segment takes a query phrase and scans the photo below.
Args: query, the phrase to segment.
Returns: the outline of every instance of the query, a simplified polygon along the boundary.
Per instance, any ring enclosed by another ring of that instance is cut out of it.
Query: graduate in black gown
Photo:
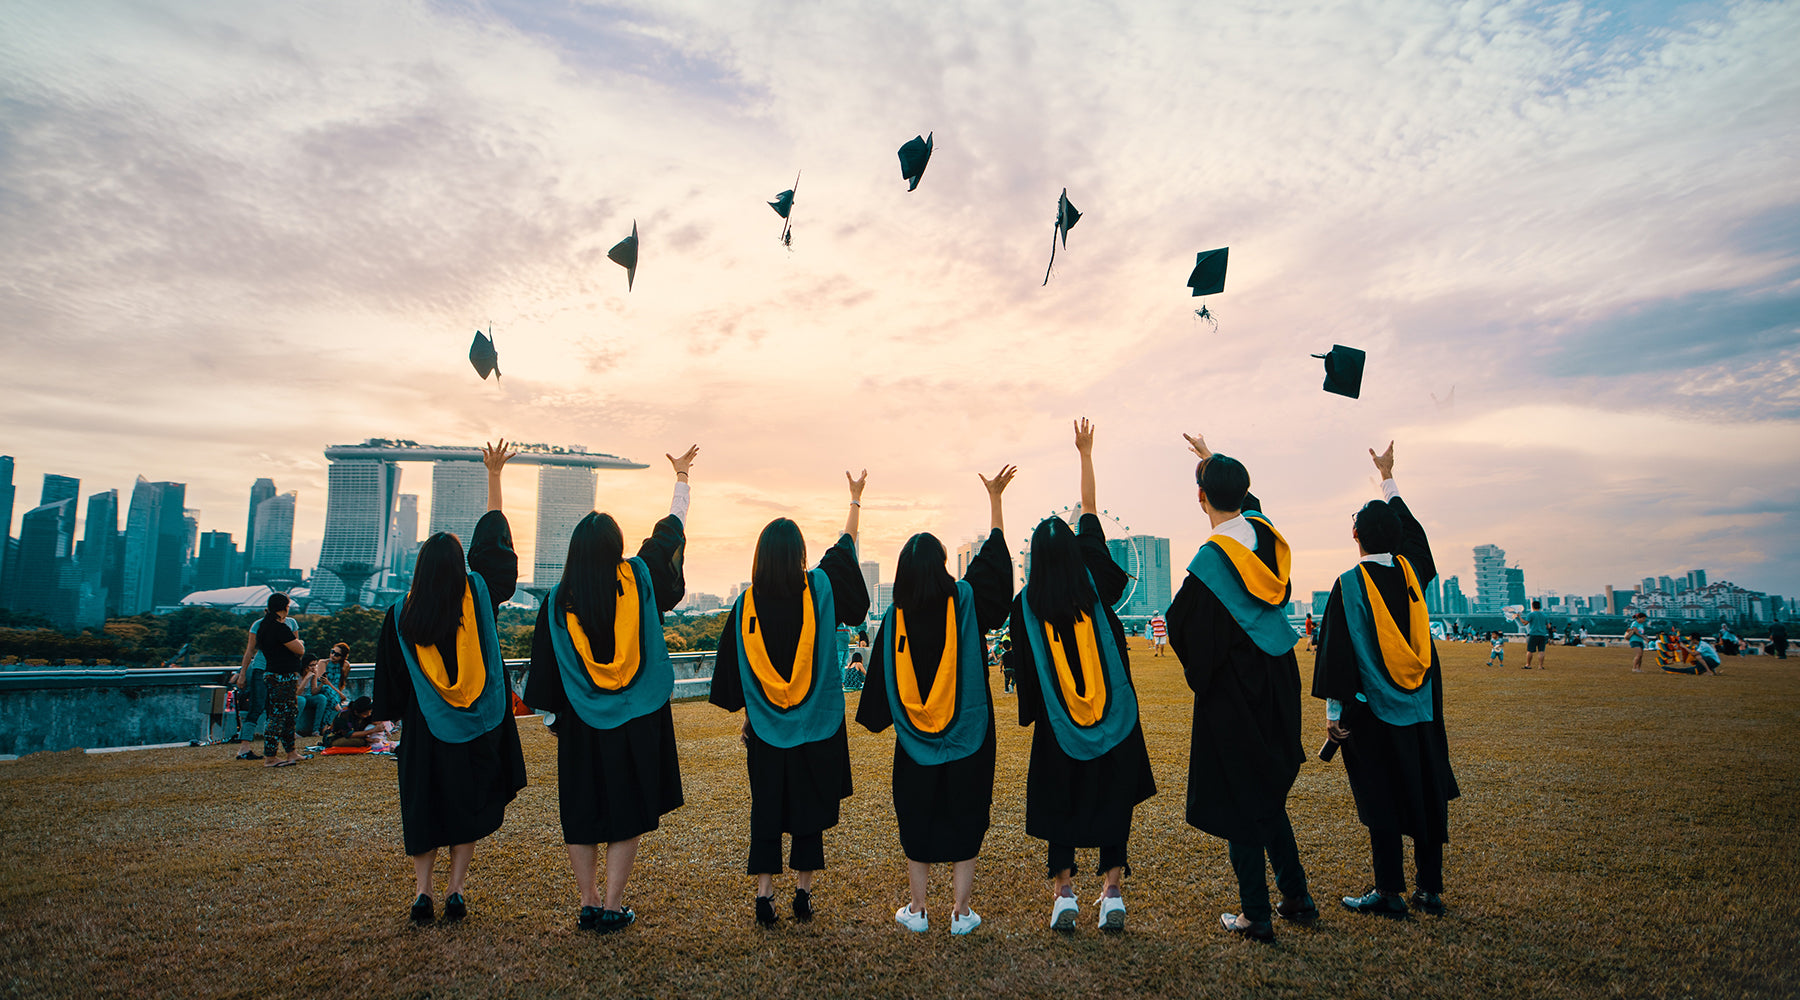
[[[1053,890],[1052,928],[1072,931],[1080,908],[1072,884],[1076,847],[1100,848],[1098,869],[1104,876],[1098,923],[1102,929],[1123,929],[1125,912],[1120,885],[1129,868],[1127,849],[1134,807],[1157,792],[1141,728],[1122,626],[1111,608],[1124,594],[1129,578],[1109,554],[1096,510],[1092,426],[1084,418],[1076,423],[1076,446],[1080,454],[1082,515],[1076,533],[1059,517],[1046,518],[1034,531],[1030,547],[1030,576],[1012,607],[1009,628],[1017,661],[1016,680],[1020,725],[1034,726],[1026,796],[1026,833],[1048,842],[1047,874]]]
[[[823,832],[839,823],[840,800],[853,794],[836,627],[860,624],[867,616],[869,597],[857,557],[856,536],[866,470],[860,479],[848,479],[851,499],[844,533],[811,572],[806,571],[805,541],[796,523],[784,517],[768,524],[758,539],[750,588],[740,595],[725,623],[719,641],[709,701],[729,711],[746,710],[740,737],[746,748],[751,800],[747,873],[757,876],[756,920],[765,926],[775,923],[773,875],[781,871],[782,834],[792,835],[789,865],[797,874],[792,909],[796,920],[811,920],[814,873],[824,867]]]
[[[1356,515],[1353,533],[1362,559],[1335,582],[1321,626],[1311,695],[1326,700],[1329,735],[1339,745],[1361,822],[1369,829],[1376,889],[1361,897],[1344,897],[1343,904],[1354,911],[1398,917],[1407,915],[1402,834],[1414,839],[1416,876],[1412,905],[1432,915],[1443,913],[1442,853],[1448,838],[1448,802],[1460,794],[1449,760],[1443,713],[1442,673],[1423,602],[1424,587],[1437,573],[1425,531],[1401,498],[1393,478],[1393,443],[1382,456],[1369,452],[1382,476],[1385,501],[1370,501]]]
[[[990,499],[991,533],[958,582],[945,570],[947,555],[943,542],[927,532],[915,535],[905,545],[896,565],[893,605],[883,619],[869,662],[867,683],[857,711],[856,720],[872,733],[896,728],[892,785],[899,836],[906,857],[911,900],[896,913],[896,921],[914,932],[928,930],[926,899],[930,864],[953,863],[952,934],[969,934],[982,920],[969,906],[976,858],[989,827],[995,767],[995,728],[984,635],[1006,623],[1013,594],[1013,567],[1004,539],[1001,494],[1017,471],[1008,465],[991,480],[981,477]]]
[[[683,568],[689,473],[697,445],[678,458],[669,454],[676,478],[670,514],[659,521],[632,558],[625,558],[622,530],[610,515],[591,511],[573,530],[560,583],[540,605],[524,699],[530,707],[555,713],[551,731],[558,737],[558,791],[563,834],[582,899],[577,928],[605,933],[629,927],[636,915],[622,901],[641,835],[660,826],[660,817],[684,804],[670,701],[675,676],[662,631],[662,616],[680,602],[685,592]],[[597,886],[598,844],[606,844],[604,897]]]
[[[462,891],[475,843],[501,827],[507,806],[527,779],[494,619],[498,607],[513,595],[517,580],[517,558],[502,505],[501,470],[514,453],[504,442],[483,449],[487,469],[489,509],[475,527],[465,562],[463,544],[450,532],[435,533],[421,545],[410,591],[404,601],[388,609],[375,656],[373,719],[405,722],[396,756],[405,851],[414,859],[417,888],[411,914],[415,922],[433,919],[432,875],[439,849],[449,847],[451,863],[444,909],[446,919],[459,919],[467,913]]]
[[[1285,899],[1278,910],[1284,918],[1308,923],[1316,917],[1285,803],[1305,756],[1301,741],[1301,682],[1294,648],[1301,638],[1287,621],[1286,609],[1291,593],[1289,546],[1250,493],[1251,477],[1241,462],[1209,450],[1202,437],[1187,438],[1201,460],[1196,472],[1200,504],[1211,525],[1211,534],[1191,563],[1167,615],[1168,635],[1194,694],[1186,815],[1188,824],[1228,842],[1228,854],[1239,884],[1241,914],[1221,914],[1224,929],[1259,940],[1273,941],[1265,854]]]

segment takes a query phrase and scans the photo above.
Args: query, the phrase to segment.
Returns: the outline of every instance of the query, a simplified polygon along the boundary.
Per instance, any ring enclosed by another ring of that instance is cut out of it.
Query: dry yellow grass
[[[1281,927],[1273,949],[1227,938],[1213,922],[1237,904],[1223,845],[1182,823],[1191,699],[1174,658],[1133,654],[1161,794],[1137,810],[1126,934],[1049,933],[1040,843],[1024,837],[1022,789],[1029,740],[1003,695],[995,818],[977,878],[975,904],[988,921],[972,938],[907,934],[891,922],[906,885],[887,790],[892,738],[850,729],[857,791],[828,841],[814,924],[755,928],[743,868],[746,788],[736,719],[702,703],[675,707],[688,804],[645,839],[629,897],[639,925],[606,939],[574,931],[576,900],[556,816],[554,744],[535,722],[522,727],[531,779],[500,832],[478,847],[465,925],[409,929],[410,865],[401,854],[392,762],[358,757],[322,758],[279,772],[230,760],[227,748],[33,756],[0,767],[0,987],[9,996],[321,997],[373,991],[385,997],[593,995],[806,997],[879,996],[1639,997],[1790,996],[1800,991],[1797,883],[1800,879],[1800,661],[1731,660],[1721,678],[1629,674],[1626,650],[1553,650],[1550,672],[1483,668],[1487,646],[1444,644],[1451,751],[1465,794],[1453,807],[1446,918],[1387,922],[1328,907],[1316,930]],[[1290,802],[1304,860],[1321,904],[1370,885],[1366,845],[1339,765],[1308,761]],[[1323,738],[1318,703],[1307,702],[1307,743]],[[934,877],[933,913],[947,912],[947,871]],[[1096,880],[1077,880],[1089,922]]]

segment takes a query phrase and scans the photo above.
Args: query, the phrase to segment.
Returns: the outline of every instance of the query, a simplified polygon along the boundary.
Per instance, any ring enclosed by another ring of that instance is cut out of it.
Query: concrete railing
[[[232,714],[213,711],[236,669],[228,668],[68,668],[0,672],[0,755],[19,755],[43,751],[141,746],[214,739],[238,730]],[[710,693],[714,656],[712,652],[674,653],[675,700],[706,698]],[[351,664],[347,688],[351,698],[372,693],[373,664]],[[530,661],[523,659],[505,660],[510,677],[517,679]]]

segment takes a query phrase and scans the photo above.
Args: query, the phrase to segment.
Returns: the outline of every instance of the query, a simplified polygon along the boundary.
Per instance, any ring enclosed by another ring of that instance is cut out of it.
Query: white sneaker
[[[951,930],[952,935],[965,935],[970,933],[982,924],[982,919],[980,915],[971,909],[966,915],[953,915]]]
[[[929,926],[927,914],[923,911],[913,911],[909,903],[896,911],[895,918],[896,922],[910,931],[918,933],[927,931]]]
[[[1050,927],[1055,930],[1064,931],[1072,931],[1075,927],[1078,918],[1079,904],[1075,897],[1058,895],[1055,899],[1050,920]]]
[[[1098,928],[1102,930],[1118,931],[1124,929],[1126,910],[1122,897],[1102,896],[1097,900],[1099,907]]]

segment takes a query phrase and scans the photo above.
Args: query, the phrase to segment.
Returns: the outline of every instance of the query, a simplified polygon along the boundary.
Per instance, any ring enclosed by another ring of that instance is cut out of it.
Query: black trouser
[[[1377,890],[1385,893],[1404,894],[1406,883],[1403,870],[1404,848],[1401,832],[1393,830],[1379,830],[1370,828],[1370,836],[1374,871]],[[1415,886],[1420,891],[1437,894],[1443,892],[1442,860],[1443,844],[1414,838],[1414,851],[1416,870]]]
[[[1273,869],[1277,886],[1284,896],[1297,901],[1308,895],[1307,876],[1299,858],[1293,830],[1284,810],[1277,828],[1272,830],[1267,844],[1244,840],[1228,841],[1229,858],[1237,878],[1244,918],[1265,924],[1271,920],[1271,907],[1264,863],[1265,853],[1269,864]]]
[[[1047,878],[1055,879],[1061,871],[1067,870],[1072,876],[1080,873],[1075,863],[1075,850],[1073,846],[1057,844],[1053,842],[1048,844]],[[1126,845],[1115,845],[1103,845],[1100,849],[1098,871],[1103,874],[1115,868],[1124,868],[1123,875],[1130,875]]]
[[[807,835],[792,834],[788,867],[795,871],[816,871],[824,868],[823,831]],[[747,869],[750,875],[777,874],[782,871],[781,852],[781,834],[763,838],[752,837]]]
[[[278,741],[287,752],[292,752],[295,746],[296,698],[296,687],[299,674],[268,674],[268,719],[264,734],[264,755],[270,757],[276,756]]]

